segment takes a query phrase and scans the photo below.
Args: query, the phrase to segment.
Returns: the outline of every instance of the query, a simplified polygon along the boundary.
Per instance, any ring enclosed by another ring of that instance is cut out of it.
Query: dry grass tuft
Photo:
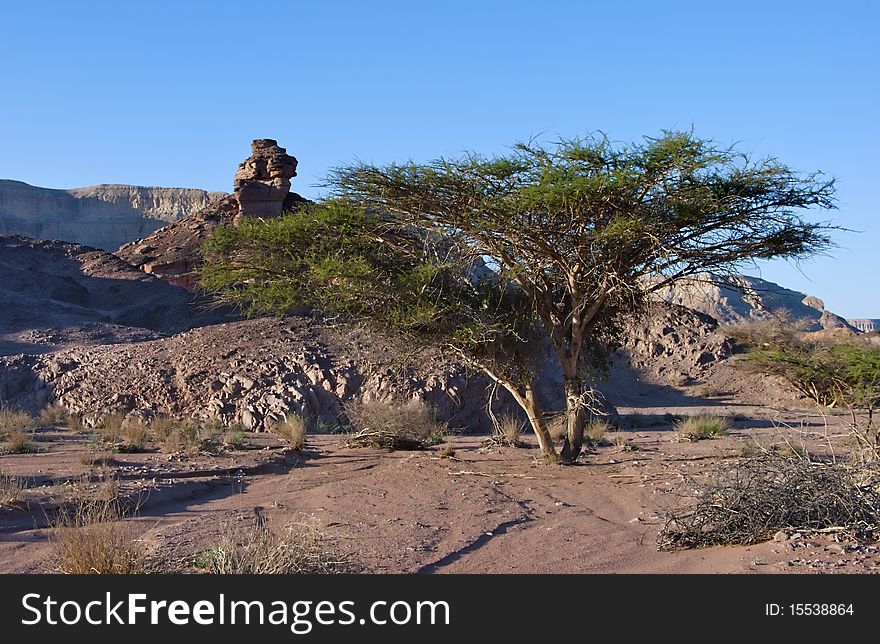
[[[151,437],[150,427],[140,420],[128,420],[123,423],[120,433],[120,437],[122,441],[121,451],[130,452],[141,452],[145,450]]]
[[[456,451],[454,445],[448,441],[441,446],[438,451],[438,456],[441,458],[451,458],[455,457]]]
[[[305,445],[306,430],[306,426],[302,418],[295,414],[290,414],[285,421],[275,426],[273,430],[276,435],[294,449],[303,449]]]
[[[0,473],[0,507],[16,505],[24,500],[24,495],[27,488],[26,481],[21,477],[10,475]]]
[[[506,415],[497,419],[494,424],[493,433],[483,444],[489,445],[519,447],[526,446],[521,437],[525,430],[525,424],[516,417],[511,415]]]
[[[875,539],[880,529],[880,469],[877,465],[850,467],[835,463],[818,462],[802,458],[781,458],[768,451],[759,456],[743,459],[721,466],[712,474],[708,483],[695,487],[692,499],[682,507],[667,513],[665,525],[658,535],[659,547],[669,550],[731,544],[752,544],[769,540],[779,530],[797,530],[804,531],[831,530],[844,532],[856,539]]]
[[[402,403],[376,401],[353,403],[346,406],[346,413],[357,429],[343,444],[348,447],[376,447],[397,450],[414,450],[423,449],[429,445],[443,442],[447,427],[436,420],[434,410],[420,400],[413,399]]]
[[[15,430],[6,434],[5,448],[5,452],[18,454],[31,452],[35,450],[35,446],[32,439],[32,433],[27,431],[19,430]]]
[[[90,468],[101,467],[108,467],[116,464],[113,454],[109,452],[87,452],[80,457],[80,463],[85,466]]]
[[[116,443],[121,442],[124,422],[123,415],[115,413],[109,413],[103,415],[96,424],[96,430],[103,441],[110,443]]]
[[[694,442],[707,439],[714,439],[719,437],[726,436],[731,425],[730,419],[721,416],[705,415],[687,417],[677,420],[674,424],[678,439],[685,442]]]
[[[36,428],[36,422],[28,413],[6,409],[0,409],[0,440],[5,439],[10,433],[30,430]]]
[[[165,417],[158,417],[150,423],[150,429],[160,445],[163,452],[168,454],[179,453],[196,453],[202,450],[208,438],[215,438],[218,430],[216,425],[212,424],[200,425],[196,422],[191,420],[178,420]]]
[[[233,525],[223,531],[223,536],[219,542],[200,556],[196,564],[208,572],[218,574],[325,574],[350,572],[353,568],[329,546],[326,537],[312,526],[300,523],[290,524],[278,531],[273,531],[265,520],[255,519],[243,524]]]
[[[43,408],[38,416],[38,420],[40,427],[47,428],[53,428],[63,426],[68,423],[68,413],[66,409],[58,403],[54,403]]]
[[[141,574],[147,572],[145,562],[146,554],[144,545],[136,536],[130,525],[126,524],[118,500],[99,500],[95,501],[80,501],[70,510],[61,514],[55,522],[53,540],[53,566],[56,571],[71,574]]]
[[[87,431],[80,415],[69,414],[67,422],[67,426],[70,431],[74,433],[83,433]]]

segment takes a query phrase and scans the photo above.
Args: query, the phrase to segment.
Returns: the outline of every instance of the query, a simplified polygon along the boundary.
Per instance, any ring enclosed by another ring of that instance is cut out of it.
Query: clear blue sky
[[[0,176],[62,189],[107,182],[230,190],[236,164],[247,156],[251,138],[274,137],[301,161],[293,189],[311,198],[322,194],[317,185],[330,167],[358,158],[366,161],[421,160],[473,150],[491,154],[536,134],[572,136],[602,130],[615,140],[630,140],[671,128],[683,128],[760,155],[774,155],[799,170],[821,170],[839,178],[840,211],[813,215],[864,233],[839,235],[835,256],[808,261],[798,268],[780,262],[761,266],[761,276],[824,298],[828,308],[845,316],[880,318],[877,278],[880,243],[876,211],[880,141],[878,3],[866,1],[611,2],[568,1],[318,2],[264,0],[260,2],[11,2],[3,4],[0,46]]]

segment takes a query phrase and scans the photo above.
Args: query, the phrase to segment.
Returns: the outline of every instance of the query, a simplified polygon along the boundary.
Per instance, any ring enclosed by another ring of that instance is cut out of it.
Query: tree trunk
[[[540,448],[545,460],[550,463],[559,463],[559,457],[554,446],[553,441],[547,428],[544,417],[537,400],[533,386],[530,383],[525,390],[525,397],[522,401],[518,400],[526,412],[530,423],[535,433]]]
[[[584,398],[584,389],[582,380],[578,377],[565,377],[565,388],[567,427],[567,434],[562,448],[561,459],[563,463],[575,463],[581,451],[584,441],[584,431],[587,408]]]

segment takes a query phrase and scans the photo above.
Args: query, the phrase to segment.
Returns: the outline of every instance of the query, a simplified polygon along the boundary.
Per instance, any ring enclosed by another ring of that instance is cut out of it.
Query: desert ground
[[[366,572],[406,573],[857,573],[878,571],[880,547],[853,542],[845,534],[789,532],[763,544],[670,551],[658,550],[657,537],[667,511],[686,501],[690,483],[702,481],[715,465],[759,448],[804,446],[817,451],[845,450],[848,441],[841,417],[823,418],[808,410],[748,406],[721,400],[707,407],[621,407],[623,427],[571,468],[540,463],[531,440],[523,448],[487,445],[484,435],[453,436],[454,456],[440,457],[440,446],[416,452],[342,447],[339,434],[310,435],[303,450],[292,450],[271,433],[249,434],[244,444],[215,455],[165,455],[156,449],[134,454],[114,454],[110,463],[90,463],[95,439],[60,428],[37,432],[35,453],[0,456],[3,473],[29,482],[17,501],[0,508],[0,572],[33,573],[53,570],[53,532],[50,518],[75,495],[96,494],[114,478],[119,496],[136,501],[139,510],[127,520],[148,552],[148,559],[166,571],[199,572],[197,557],[218,540],[226,526],[263,517],[273,525],[304,522],[316,528],[333,548]],[[737,419],[726,437],[695,442],[679,441],[667,414],[729,414]]]

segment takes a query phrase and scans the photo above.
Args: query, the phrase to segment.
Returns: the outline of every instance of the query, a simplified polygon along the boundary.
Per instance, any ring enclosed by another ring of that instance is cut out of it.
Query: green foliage
[[[422,164],[352,165],[334,170],[329,179],[334,200],[267,221],[244,219],[236,228],[219,228],[206,246],[202,286],[249,312],[285,313],[302,307],[371,324],[379,330],[405,333],[408,340],[447,346],[505,387],[529,413],[542,449],[551,460],[556,455],[532,392],[546,350],[554,350],[570,391],[581,389],[583,396],[566,396],[572,419],[562,454],[568,461],[576,457],[583,439],[583,408],[594,372],[607,365],[611,350],[620,344],[624,322],[638,312],[647,291],[700,271],[729,269],[756,259],[807,256],[829,247],[828,225],[802,221],[796,211],[813,206],[833,208],[834,185],[817,174],[802,176],[772,159],[757,161],[686,132],[668,132],[632,145],[618,145],[603,137],[565,140],[551,146],[518,143],[508,155],[492,158],[474,154]]]
[[[850,409],[873,410],[880,402],[880,348],[857,340],[837,342],[790,339],[786,342],[753,348],[747,356],[759,370],[782,376],[799,390],[821,406],[831,407],[842,405]]]
[[[700,416],[686,417],[674,421],[675,429],[680,440],[694,442],[701,440],[718,438],[727,435],[732,422],[729,418],[712,415],[698,415]]]

